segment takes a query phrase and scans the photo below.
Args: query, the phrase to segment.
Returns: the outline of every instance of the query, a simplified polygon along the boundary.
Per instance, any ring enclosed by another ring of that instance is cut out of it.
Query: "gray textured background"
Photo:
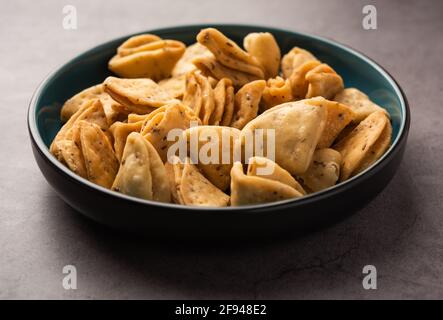
[[[0,13],[0,104],[1,110],[0,127],[3,134],[0,140],[0,298],[287,298],[443,298],[443,240],[442,171],[440,166],[443,160],[442,105],[443,1],[375,1],[378,12],[378,31],[364,31],[361,26],[362,6],[373,1],[256,1],[163,1],[89,1],[63,1],[3,1]],[[59,199],[38,170],[32,155],[26,125],[27,104],[34,90],[45,75],[61,63],[86,49],[112,38],[147,29],[180,24],[234,22],[261,24],[307,32],[332,38],[360,50],[383,65],[404,88],[412,109],[412,124],[405,158],[395,178],[369,206],[345,221],[326,230],[295,240],[235,249],[223,248],[202,249],[184,246],[157,245],[119,236],[82,218]],[[62,6],[73,3],[78,9],[79,30],[66,32],[62,27]],[[62,266],[73,263],[78,269],[78,290],[65,291],[62,287]],[[367,264],[376,265],[378,272],[378,290],[368,291],[362,289],[362,267]]]

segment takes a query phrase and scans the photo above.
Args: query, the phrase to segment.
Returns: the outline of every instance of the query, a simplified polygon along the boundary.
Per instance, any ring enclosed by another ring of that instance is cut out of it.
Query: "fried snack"
[[[239,162],[235,162],[231,171],[231,206],[238,206],[256,204],[278,201],[288,199],[300,197],[304,195],[292,187],[286,184],[272,179],[268,179],[260,176],[245,175],[243,171],[243,165]]]
[[[230,181],[230,171],[232,167],[234,156],[234,145],[240,136],[240,130],[231,127],[213,126],[199,126],[188,129],[184,132],[184,136],[187,142],[187,149],[190,153],[191,159],[195,159],[192,155],[193,152],[196,159],[198,155],[198,161],[195,161],[196,165],[210,182],[218,188],[224,191],[229,187]],[[193,145],[190,140],[195,138],[195,151],[192,149]]]
[[[206,47],[212,52],[213,56],[199,56],[192,61],[205,75],[213,77],[219,80],[223,78],[229,78],[235,86],[242,86],[249,82],[256,80],[263,79],[265,75],[263,67],[257,59],[240,48],[236,43],[229,39],[216,29],[212,28],[208,28],[200,31],[197,37],[197,41]]]
[[[327,99],[331,99],[339,92],[343,90],[344,86],[342,78],[329,66],[326,64],[322,64],[317,66],[311,70],[306,74],[306,80],[309,84],[307,93],[305,98],[310,98],[318,96],[321,96]]]
[[[313,54],[306,50],[298,47],[295,47],[288,52],[288,53],[284,55],[281,61],[281,66],[282,74],[284,79],[288,79],[292,75],[294,71],[307,62],[314,61],[318,61]]]
[[[263,67],[257,59],[240,48],[236,43],[225,36],[219,31],[213,28],[208,28],[200,31],[197,37],[197,41],[209,49],[218,61],[223,65],[229,68],[254,75],[260,78],[264,77]]]
[[[136,122],[116,122],[108,129],[112,135],[114,139],[114,146],[115,154],[118,160],[121,161],[126,142],[128,136],[133,132],[140,132],[143,124],[143,120]]]
[[[389,146],[391,139],[391,135],[392,131],[390,122],[384,111],[377,111],[372,113],[360,123],[352,132],[337,143],[333,148],[341,153],[343,161],[341,170],[340,181],[343,181],[367,168],[379,158],[386,150]]]
[[[216,187],[202,175],[195,165],[191,164],[190,159],[186,158],[183,164],[178,157],[175,157],[172,163],[168,162],[166,166],[172,189],[173,198],[176,203],[187,205],[196,206],[224,207],[229,204],[230,197]]]
[[[265,79],[276,77],[278,74],[281,55],[280,49],[275,39],[271,33],[266,32],[262,33],[250,33],[244,38],[243,45],[247,52],[251,55],[256,58],[261,65],[264,70]]]
[[[169,132],[174,129],[180,129],[184,130],[190,127],[192,121],[200,125],[201,123],[200,119],[196,116],[193,110],[181,103],[174,103],[162,107],[149,114],[142,125],[141,134],[152,144],[159,154],[164,163],[167,159],[167,154],[169,147],[175,143],[175,141],[168,141],[167,137]]]
[[[232,85],[232,81],[227,78],[224,78],[218,81],[214,89],[214,98],[215,106],[214,111],[211,116],[209,120],[209,124],[214,125],[229,126],[232,120],[233,113],[234,109],[234,89]]]
[[[58,160],[66,166],[72,171],[83,178],[87,179],[87,173],[84,159],[83,154],[81,149],[80,132],[80,125],[81,121],[74,124],[67,132],[64,138],[53,142],[52,146],[57,153],[56,156]]]
[[[285,184],[290,186],[304,195],[307,194],[303,188],[295,178],[287,171],[271,160],[267,158],[255,156],[249,159],[248,163],[247,176],[260,176],[267,179],[278,181]]]
[[[384,111],[389,118],[388,112],[383,108],[371,101],[368,96],[359,90],[355,88],[347,88],[336,94],[333,100],[344,104],[348,106],[352,109],[355,114],[354,122],[358,123],[363,120],[372,113],[378,111]]]
[[[60,114],[62,122],[67,122],[72,115],[79,110],[82,105],[90,100],[97,99],[101,101],[109,126],[116,121],[120,115],[124,108],[117,102],[111,98],[109,94],[105,92],[102,83],[88,88],[75,95],[65,102],[61,110],[61,114]]]
[[[174,40],[163,40],[156,36],[148,34],[132,37],[126,41],[118,48],[117,53],[109,62],[109,69],[121,77],[126,78],[149,78],[155,81],[158,81],[169,77],[173,68],[185,51],[185,45],[181,42]]]
[[[79,110],[72,115],[68,121],[64,124],[55,137],[50,147],[50,152],[60,161],[64,162],[64,158],[61,153],[64,146],[67,142],[60,143],[60,141],[67,140],[72,142],[72,136],[75,131],[69,130],[77,123],[83,120],[97,125],[104,131],[108,129],[108,124],[103,108],[102,103],[97,99],[89,100],[81,106]]]
[[[328,116],[327,117],[325,128],[319,141],[316,149],[321,149],[330,147],[339,134],[354,118],[354,114],[350,108],[344,105],[337,102],[328,100],[321,97],[315,97],[317,98],[305,99],[306,103],[318,106],[322,105],[326,107]]]
[[[300,101],[287,103],[271,108],[248,123],[242,130],[241,139],[242,145],[245,145],[248,135],[253,136],[254,130],[259,129],[272,129],[275,137],[275,162],[288,171],[293,175],[299,174],[306,171],[312,159],[312,156],[326,125],[327,117],[327,111],[326,107],[322,105],[316,106],[309,104],[305,99]],[[267,146],[267,140],[270,133],[268,130],[264,130],[263,135],[263,144]]]
[[[172,97],[174,98],[181,99],[183,96],[185,92],[186,88],[186,79],[185,75],[181,75],[179,76],[173,77],[161,80],[158,84],[160,87]]]
[[[318,60],[313,60],[303,63],[302,65],[295,69],[291,76],[288,79],[291,85],[293,99],[296,100],[304,99],[306,97],[309,87],[309,83],[306,78],[307,73],[322,64]]]
[[[207,77],[203,76],[197,72],[193,71],[186,75],[186,90],[184,94],[183,101],[184,104],[193,110],[196,115],[201,119],[203,125],[209,124],[209,120],[213,112],[215,107],[214,94],[212,87]]]
[[[201,71],[203,75],[217,79],[227,78],[230,79],[235,87],[240,87],[252,81],[259,80],[261,79],[256,76],[226,67],[217,61],[215,57],[212,56],[208,57],[198,57],[193,60],[193,62],[197,68]]]
[[[266,86],[263,92],[262,99],[260,105],[260,111],[262,112],[282,103],[289,102],[294,100],[292,94],[291,82],[280,77],[275,77],[277,78],[272,78],[267,80]]]
[[[303,184],[310,193],[319,191],[335,185],[338,180],[340,175],[341,155],[338,151],[328,148],[315,150],[312,161],[307,171],[297,177]]]
[[[195,58],[207,56],[212,56],[212,53],[204,46],[197,42],[187,47],[183,55],[179,60],[172,71],[172,77],[177,78],[175,77],[180,77],[185,75],[189,72],[193,71],[197,69],[195,65],[192,62]]]
[[[260,102],[264,88],[265,88],[266,84],[265,80],[258,80],[249,83],[245,85],[235,94],[233,118],[230,126],[241,130],[246,124],[257,116]]]
[[[390,146],[392,137],[392,126],[389,120],[386,126],[383,130],[379,138],[378,139],[364,157],[362,161],[358,167],[355,171],[355,175],[363,171],[370,166],[382,156]]]
[[[296,47],[294,47],[291,51],[284,56],[282,60],[282,72],[283,78],[290,80],[292,89],[293,98],[296,100],[321,96],[327,99],[332,99],[335,94],[343,90],[343,80],[331,67],[317,60],[309,51]]]
[[[104,82],[104,86],[105,90],[111,97],[122,105],[123,105],[127,113],[148,114],[157,108],[169,103],[176,102],[178,101],[165,91],[160,86],[150,79],[121,79],[113,77],[108,77]]]
[[[80,136],[81,148],[85,163],[87,175],[87,179],[92,182],[106,188],[110,188],[117,173],[119,164],[117,159],[115,156],[111,143],[100,127],[93,123],[82,121],[79,123],[80,129]]]
[[[128,137],[124,150],[122,159],[118,173],[112,186],[112,190],[136,197],[156,201],[165,202],[169,203],[171,199],[170,188],[165,167],[154,147],[140,134],[136,132],[132,132]]]

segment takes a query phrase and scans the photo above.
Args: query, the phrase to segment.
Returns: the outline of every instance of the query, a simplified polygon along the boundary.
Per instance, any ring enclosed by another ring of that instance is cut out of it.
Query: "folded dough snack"
[[[226,207],[229,203],[230,197],[216,187],[200,173],[196,166],[192,164],[189,158],[185,159],[184,163],[177,157],[175,157],[172,162],[167,162],[166,167],[172,188],[173,199],[176,203],[193,206]]]
[[[262,112],[282,103],[289,102],[294,100],[292,93],[291,83],[289,79],[285,80],[281,77],[272,78],[267,80],[266,86],[264,90],[263,89],[263,94],[262,99],[260,103],[260,111]]]
[[[199,56],[192,61],[205,75],[214,77],[219,80],[223,78],[228,78],[233,82],[234,86],[242,86],[248,82],[264,78],[264,68],[257,59],[239,47],[236,43],[229,39],[216,29],[212,28],[208,28],[200,31],[197,37],[197,41],[206,47],[212,52],[213,56]]]
[[[192,62],[195,58],[209,56],[213,56],[211,52],[204,46],[197,42],[187,47],[183,55],[179,60],[172,71],[172,77],[178,77],[186,75],[189,72],[196,70],[196,66]]]
[[[291,85],[293,99],[296,100],[304,99],[306,97],[309,87],[309,83],[306,78],[307,73],[321,64],[318,60],[311,60],[313,61],[308,61],[304,63],[300,66],[295,69],[288,79]]]
[[[327,118],[327,109],[324,105],[315,106],[308,103],[304,100],[295,102],[291,102],[276,106],[266,111],[247,124],[242,130],[241,139],[242,145],[253,142],[247,140],[248,136],[253,136],[256,129],[272,129],[275,137],[275,162],[294,175],[302,173],[306,171],[311,161],[314,152],[325,127]],[[267,139],[270,133],[268,130],[264,130],[263,135],[263,144],[268,145]]]
[[[176,102],[178,101],[156,83],[150,79],[121,79],[113,77],[108,77],[104,82],[105,91],[115,100],[125,107],[127,113],[148,114],[157,108],[169,103]]]
[[[80,129],[80,134],[81,150],[84,158],[87,175],[87,179],[92,182],[106,188],[110,188],[117,173],[119,164],[109,140],[100,127],[93,123],[82,121],[79,123]]]
[[[354,122],[359,122],[363,120],[372,113],[376,111],[384,111],[389,118],[389,115],[385,109],[376,104],[370,100],[368,96],[359,90],[355,88],[347,88],[336,94],[333,100],[344,104],[348,106],[352,109],[355,114]]]
[[[114,148],[116,157],[120,161],[122,157],[126,142],[128,136],[133,132],[140,132],[143,124],[143,120],[136,122],[115,122],[109,129],[109,130],[113,136],[114,140]]]
[[[234,145],[240,136],[240,130],[231,127],[213,126],[198,126],[185,130],[184,135],[188,145],[187,149],[190,153],[194,153],[191,159],[195,160],[196,165],[208,180],[218,188],[224,191],[229,187],[230,179],[230,171],[232,167],[234,156]],[[190,139],[195,139],[195,150],[192,150],[193,146]]]
[[[58,160],[65,165],[72,171],[83,178],[87,179],[87,173],[84,159],[83,154],[81,149],[80,132],[80,125],[81,121],[78,121],[69,129],[63,138],[53,142],[51,146],[56,152],[55,154]]]
[[[184,104],[193,110],[196,115],[201,119],[203,125],[209,124],[209,120],[215,108],[214,93],[211,85],[207,77],[200,74],[198,72],[192,71],[186,75],[186,90],[184,94],[183,101]]]
[[[173,103],[159,108],[150,114],[148,116],[145,120],[140,133],[152,144],[159,154],[164,163],[167,159],[168,148],[176,141],[168,141],[167,137],[169,132],[174,129],[180,129],[184,130],[190,127],[192,121],[197,124],[201,124],[200,120],[190,108],[181,103]]]
[[[339,134],[354,118],[354,114],[350,108],[344,105],[337,102],[328,100],[321,97],[314,98],[303,100],[309,104],[319,106],[321,105],[326,107],[327,111],[327,118],[325,128],[317,145],[317,149],[321,149],[330,147]]]
[[[389,146],[391,139],[391,133],[392,131],[390,122],[384,111],[377,111],[372,113],[360,123],[352,132],[337,143],[333,148],[341,153],[343,161],[341,170],[340,181],[343,181],[367,168],[379,158],[386,150]]]
[[[289,185],[272,179],[251,175],[245,175],[243,171],[243,165],[239,162],[235,162],[231,171],[231,206],[238,206],[255,204],[271,202],[294,198],[303,196],[304,195]]]
[[[215,106],[214,111],[211,116],[209,120],[209,124],[214,125],[229,126],[232,120],[233,113],[234,109],[234,89],[232,85],[232,81],[227,78],[222,78],[216,85],[214,89],[214,98]]]
[[[310,193],[319,191],[335,185],[338,180],[340,175],[341,155],[338,151],[328,148],[315,150],[312,161],[307,171],[297,177],[303,184]]]
[[[112,186],[112,190],[136,197],[151,200],[163,202],[170,202],[171,197],[170,192],[170,187],[167,176],[165,167],[154,147],[140,134],[136,132],[132,132],[128,137],[124,150],[122,159],[118,173]]]
[[[309,83],[308,90],[305,98],[310,98],[318,96],[321,96],[327,99],[331,99],[339,92],[343,90],[344,86],[342,78],[329,66],[323,63],[317,66],[308,72],[305,77],[307,82]]]
[[[304,195],[307,194],[303,188],[295,178],[287,171],[281,167],[276,163],[268,158],[260,157],[255,156],[249,159],[248,163],[247,176],[257,176],[272,180],[278,181],[282,183],[286,184],[290,186]]]
[[[109,69],[121,77],[126,78],[149,78],[155,81],[158,81],[169,77],[173,68],[185,51],[185,45],[181,42],[174,40],[163,40],[154,35],[146,34],[132,37],[126,41],[118,48],[117,53],[109,62]]]
[[[294,71],[307,62],[314,61],[318,61],[313,54],[306,50],[298,47],[293,47],[288,53],[284,55],[281,61],[281,66],[283,78],[288,79],[292,75]]]
[[[244,39],[243,45],[247,52],[251,55],[256,58],[261,65],[264,71],[265,79],[276,77],[278,74],[281,56],[280,49],[273,35],[267,32],[261,33],[251,33],[247,35]]]
[[[67,122],[72,115],[79,110],[82,105],[90,100],[97,99],[101,101],[109,126],[118,119],[120,112],[124,110],[121,105],[110,97],[108,93],[105,92],[102,83],[88,88],[75,95],[66,101],[62,107],[60,115],[62,122]]]
[[[218,62],[229,68],[243,72],[262,78],[264,77],[263,67],[257,59],[240,48],[236,43],[225,36],[219,31],[213,28],[208,28],[201,30],[197,36],[197,41],[209,49],[215,57]]]
[[[97,125],[104,131],[108,129],[108,124],[103,108],[103,106],[99,99],[93,99],[85,102],[69,119],[62,127],[57,134],[50,146],[50,151],[59,161],[63,161],[62,155],[60,154],[62,150],[60,149],[63,144],[59,143],[62,140],[72,140],[72,134],[74,131],[70,130],[75,124],[82,120],[93,123]]]
[[[233,120],[232,118],[231,126],[238,129],[242,129],[246,124],[257,116],[260,102],[264,88],[265,88],[266,84],[265,80],[257,80],[244,85],[235,95],[234,103]]]

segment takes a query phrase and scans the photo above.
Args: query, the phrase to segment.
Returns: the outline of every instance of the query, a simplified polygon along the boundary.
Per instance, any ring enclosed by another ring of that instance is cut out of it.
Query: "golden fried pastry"
[[[250,33],[244,38],[243,45],[247,52],[251,55],[256,58],[261,65],[264,71],[265,79],[276,77],[278,74],[281,56],[280,49],[275,39],[272,34],[267,32],[261,33]]]
[[[126,78],[149,78],[155,81],[158,81],[169,77],[173,68],[185,51],[185,45],[181,42],[174,40],[163,40],[154,35],[145,34],[132,37],[126,41],[118,48],[117,53],[109,62],[109,69],[119,76]]]
[[[288,53],[284,55],[281,61],[281,67],[283,78],[288,79],[292,75],[294,71],[307,62],[314,61],[318,61],[313,54],[306,50],[298,47],[295,47],[288,52]]]
[[[304,100],[309,104],[319,106],[321,105],[326,107],[327,111],[327,119],[326,123],[325,128],[319,141],[316,149],[321,149],[330,147],[339,134],[354,118],[354,114],[350,108],[344,105],[337,102],[328,100],[321,97],[315,97],[317,98],[308,99]]]
[[[231,206],[238,206],[256,204],[278,201],[288,199],[300,197],[304,195],[289,185],[279,181],[259,176],[249,175],[244,174],[243,169],[243,165],[239,162],[235,162],[231,171]]]
[[[368,96],[359,90],[355,88],[347,88],[336,94],[333,100],[337,101],[350,107],[353,111],[355,115],[354,122],[359,122],[363,120],[372,113],[378,111],[384,111],[389,118],[389,115],[387,111],[381,107],[370,100]]]
[[[106,188],[110,188],[117,173],[118,167],[118,161],[114,153],[111,143],[99,126],[93,123],[85,121],[81,121],[79,124],[80,128],[80,135],[81,149],[85,163],[87,175],[87,179],[92,182]]]
[[[128,137],[124,150],[122,159],[118,173],[112,186],[112,190],[136,197],[151,200],[162,202],[170,202],[171,197],[170,192],[170,187],[165,167],[156,150],[140,133],[132,132]]]
[[[266,84],[265,80],[258,80],[249,83],[245,85],[235,94],[234,105],[233,118],[230,126],[241,130],[246,124],[257,116],[260,102],[264,88],[265,88]]]
[[[184,104],[193,110],[196,115],[201,119],[203,125],[209,124],[209,120],[215,108],[214,93],[211,85],[207,77],[202,75],[197,72],[193,71],[186,75],[186,90],[184,94],[183,101]]]
[[[109,126],[116,121],[119,116],[119,112],[122,111],[122,106],[117,102],[110,97],[108,93],[105,92],[102,83],[88,88],[82,91],[71,98],[65,102],[61,110],[61,114],[60,114],[62,122],[67,122],[72,115],[79,110],[82,105],[90,100],[97,99],[101,101]]]
[[[167,159],[168,149],[176,142],[171,139],[175,137],[174,136],[168,141],[168,135],[172,129],[178,129],[184,130],[190,127],[192,122],[198,125],[202,123],[200,120],[190,108],[181,103],[173,103],[159,108],[150,114],[145,120],[140,133],[152,144],[159,154],[164,163]]]
[[[234,89],[232,85],[232,81],[227,78],[224,78],[218,81],[214,89],[214,98],[215,106],[214,111],[211,116],[209,120],[209,124],[214,125],[229,126],[232,120],[234,109]]]
[[[268,158],[260,157],[255,156],[250,158],[248,162],[248,166],[247,173],[248,176],[259,176],[263,177],[267,179],[278,181],[285,184],[290,186],[304,195],[307,194],[303,188],[295,178],[291,176],[291,174],[276,163]]]
[[[70,130],[75,124],[82,120],[93,123],[97,125],[104,131],[108,129],[108,123],[104,112],[102,103],[97,99],[89,100],[81,106],[79,110],[74,113],[70,118],[62,127],[57,134],[52,143],[50,147],[50,152],[58,159],[62,162],[62,157],[60,153],[62,144],[58,142],[65,140],[72,140],[72,135],[74,131]]]
[[[271,108],[248,123],[242,130],[241,138],[242,146],[246,143],[252,143],[247,138],[254,135],[254,131],[258,129],[264,129],[263,136],[263,145],[269,145],[268,138],[272,135],[275,139],[275,148],[275,162],[294,175],[302,173],[306,171],[312,159],[312,156],[326,125],[327,117],[327,110],[325,106],[321,105],[316,106],[311,104],[305,100],[287,103]]]
[[[331,99],[339,92],[343,90],[344,86],[342,78],[329,66],[326,64],[322,64],[317,66],[308,72],[305,77],[307,82],[309,83],[308,90],[306,94],[306,98],[310,98],[318,96],[321,96],[327,99]]]
[[[146,114],[151,112],[157,108],[170,103],[178,101],[156,83],[149,79],[121,79],[113,77],[108,77],[104,82],[105,91],[115,100],[124,106],[125,110],[129,113]]]
[[[260,105],[260,111],[262,112],[282,103],[293,101],[294,99],[292,95],[292,90],[291,83],[289,79],[285,80],[281,77],[272,78],[267,80],[266,86],[263,91],[262,99]]]
[[[168,174],[173,191],[173,198],[177,203],[186,205],[195,206],[224,207],[228,205],[231,198],[216,187],[207,179],[200,172],[196,166],[192,164],[189,158],[185,159],[184,163],[177,157],[175,157],[172,162],[168,162],[166,166]]]
[[[193,71],[197,69],[195,65],[193,64],[193,60],[199,57],[212,56],[212,53],[204,46],[197,42],[187,47],[183,55],[177,63],[172,71],[172,77],[176,78],[179,77],[184,76],[189,72]]]
[[[143,120],[136,122],[115,122],[109,129],[113,137],[115,154],[118,160],[120,161],[122,157],[126,142],[128,136],[133,132],[140,132],[143,124]]]
[[[230,179],[230,172],[234,159],[234,154],[235,142],[240,138],[240,130],[231,127],[213,126],[198,126],[187,129],[184,133],[191,159],[196,159],[194,162],[208,180],[218,188],[224,191],[229,187]],[[192,143],[190,141],[194,139]]]
[[[340,176],[341,154],[336,150],[328,148],[320,149],[315,151],[310,165],[306,172],[298,176],[298,178],[309,191],[310,193],[319,191],[335,185]]]
[[[392,131],[390,122],[384,111],[375,111],[362,121],[359,124],[355,129],[336,144],[333,148],[340,152],[343,158],[341,172],[340,181],[343,181],[367,168],[373,163],[386,151],[390,144]]]
[[[211,51],[214,56],[201,56],[194,59],[193,62],[205,75],[214,77],[219,80],[223,78],[229,78],[235,86],[242,86],[251,81],[260,79],[264,79],[264,68],[256,58],[240,48],[236,43],[226,37],[219,31],[213,28],[208,28],[200,31],[197,37],[197,41]]]

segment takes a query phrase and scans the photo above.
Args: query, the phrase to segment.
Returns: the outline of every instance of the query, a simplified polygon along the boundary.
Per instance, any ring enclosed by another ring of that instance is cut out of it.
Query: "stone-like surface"
[[[225,0],[221,1],[124,1],[70,1],[78,10],[79,30],[66,32],[62,27],[62,2],[54,1],[4,1],[0,15],[0,67],[1,109],[0,126],[2,130],[0,166],[0,298],[151,298],[443,298],[443,247],[442,190],[443,172],[440,166],[443,159],[442,103],[443,41],[443,1],[377,1],[378,17],[378,31],[364,31],[361,26],[363,5],[370,1],[260,1]],[[366,208],[345,221],[325,230],[295,240],[235,248],[195,248],[187,246],[155,245],[115,234],[82,218],[60,200],[41,175],[32,156],[26,126],[27,104],[34,90],[46,74],[69,58],[101,42],[136,31],[181,24],[218,22],[254,23],[303,31],[332,38],[360,50],[382,64],[402,85],[410,102],[412,113],[412,123],[409,141],[404,160],[397,174],[381,195]],[[62,288],[62,266],[73,263],[78,269],[78,290],[67,291]],[[362,267],[367,264],[376,265],[379,277],[377,290],[367,291],[362,288]]]

